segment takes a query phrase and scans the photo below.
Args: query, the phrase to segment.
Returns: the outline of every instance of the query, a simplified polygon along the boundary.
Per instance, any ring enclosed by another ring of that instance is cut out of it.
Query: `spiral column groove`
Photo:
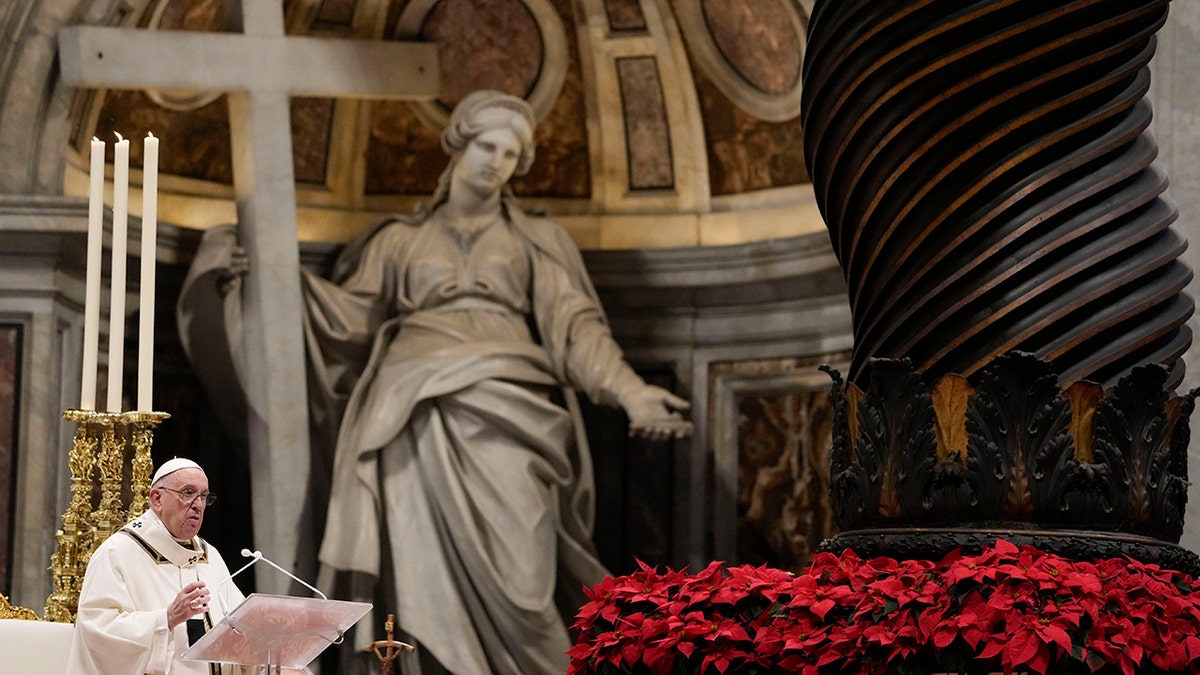
[[[832,370],[834,411],[830,497],[839,532],[821,545],[828,550],[930,558],[957,548],[978,548],[1001,537],[1074,557],[1109,557],[1115,553],[1200,574],[1200,557],[1178,546],[1187,496],[1188,422],[1200,389],[1178,396],[1194,303],[1183,291],[1192,274],[1179,259],[1187,244],[1169,227],[1176,218],[1164,175],[1156,169],[1147,92],[1156,33],[1167,17],[1169,0],[913,0],[833,0],[817,2],[811,18],[802,103],[806,161],[833,246],[847,280],[855,341],[848,377]]]
[[[1062,384],[1084,379],[1109,386],[1140,364],[1163,364],[1169,373],[1164,386],[1172,389],[1182,381],[1182,355],[1189,345],[1192,300],[1182,292],[1192,273],[1178,260],[1187,243],[1170,228],[1177,212],[1165,193],[1169,181],[1152,163],[1158,150],[1147,130],[1152,115],[1146,97],[1156,32],[1167,18],[1169,0],[984,0],[968,3],[932,0],[898,3],[875,0],[817,1],[810,22],[802,105],[806,158],[821,211],[848,284],[856,341],[848,380],[857,382],[870,358],[909,359],[929,382],[952,372],[969,377],[1010,350],[1031,353],[1052,363]]]

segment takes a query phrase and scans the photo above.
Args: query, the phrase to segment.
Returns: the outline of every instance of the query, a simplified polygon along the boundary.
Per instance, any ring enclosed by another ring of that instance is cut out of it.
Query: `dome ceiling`
[[[555,213],[581,217],[607,234],[591,242],[583,224],[577,236],[585,246],[657,245],[613,232],[622,225],[592,222],[619,216],[714,213],[765,209],[757,225],[708,239],[682,223],[658,245],[721,243],[811,231],[819,219],[811,210],[789,224],[786,209],[811,203],[798,117],[807,7],[788,0],[685,0],[673,3],[612,0],[289,0],[284,4],[288,34],[375,40],[415,40],[437,44],[441,87],[437,100],[413,102],[292,97],[291,123],[302,238],[340,241],[383,212],[408,209],[431,193],[446,159],[439,145],[439,130],[451,106],[474,88],[496,88],[528,98],[539,114],[537,159],[530,173],[514,180],[514,191],[528,203],[545,204]],[[84,146],[93,135],[109,139],[114,129],[129,138],[151,132],[164,140],[160,164],[161,220],[200,228],[231,219],[232,172],[228,109],[220,92],[81,90],[75,107],[72,170],[80,171]],[[148,30],[226,31],[225,0],[145,0],[117,23]],[[132,166],[141,166],[135,143]]]

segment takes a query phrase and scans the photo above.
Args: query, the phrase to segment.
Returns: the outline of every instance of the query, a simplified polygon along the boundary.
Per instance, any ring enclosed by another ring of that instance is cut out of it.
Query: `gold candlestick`
[[[148,506],[148,498],[152,468],[151,450],[153,443],[154,429],[159,423],[168,418],[169,414],[161,412],[132,412],[123,414],[127,422],[132,425],[131,440],[135,453],[132,462],[131,489],[132,496],[128,513],[131,517],[143,512]]]
[[[83,571],[86,567],[86,558],[90,556],[91,529],[90,525],[92,480],[96,451],[99,440],[98,429],[112,424],[109,414],[90,411],[69,410],[63,413],[63,418],[78,424],[68,462],[72,478],[72,499],[62,517],[63,527],[56,532],[57,549],[51,558],[51,570],[53,574],[53,590],[45,605],[45,619],[57,622],[73,622],[75,614]]]
[[[125,426],[120,419],[121,415],[112,417],[112,423],[106,425],[101,441],[100,451],[96,458],[96,462],[100,475],[101,494],[99,506],[92,514],[93,533],[97,541],[102,541],[123,524],[125,520],[121,502],[122,472],[125,444]]]
[[[72,477],[72,499],[62,517],[62,529],[56,533],[58,548],[52,556],[53,590],[46,603],[45,612],[47,621],[73,622],[77,611],[79,592],[86,567],[95,548],[124,523],[130,514],[139,514],[147,508],[152,465],[151,451],[155,426],[170,415],[159,412],[136,412],[116,413],[76,410],[63,412],[63,418],[78,424],[69,458],[69,465]],[[127,437],[134,450],[129,487],[131,498],[128,510],[122,505],[123,467]],[[100,506],[92,510],[97,470],[100,476]]]

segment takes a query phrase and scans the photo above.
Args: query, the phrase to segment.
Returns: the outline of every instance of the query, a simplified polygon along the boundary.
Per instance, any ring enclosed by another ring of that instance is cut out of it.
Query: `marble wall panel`
[[[180,111],[159,107],[143,90],[107,90],[94,126],[79,133],[76,143],[79,147],[94,135],[108,143],[108,163],[112,162],[112,145],[115,140],[114,131],[129,139],[143,138],[150,131],[161,139],[159,173],[232,185],[232,162],[230,144],[230,125],[226,97],[222,96],[195,110]],[[130,167],[140,167],[142,160],[140,143],[130,143]]]
[[[370,127],[371,140],[366,147],[365,194],[370,195],[395,194],[430,195],[436,187],[438,175],[446,163],[446,154],[442,151],[438,131],[422,123],[407,104],[394,101],[372,103]]]
[[[810,183],[804,162],[803,131],[799,121],[770,122],[759,119],[740,109],[705,76],[694,68],[694,76],[704,121],[708,156],[710,189],[713,196],[734,194],[787,186]]]
[[[792,88],[799,79],[803,55],[802,36],[796,33],[787,10],[780,0],[704,0],[701,4],[704,17],[710,33],[719,50],[735,71],[750,85],[767,94],[781,94]]]
[[[833,410],[830,398],[830,378],[816,368],[819,363],[840,363],[846,356],[840,353],[819,357],[764,359],[712,363],[709,370],[713,465],[712,529],[714,552],[718,559],[798,571],[808,564],[821,541],[834,533],[832,504],[829,497]]]
[[[544,57],[544,44],[535,18],[520,0],[443,0],[435,4],[424,20],[420,37],[438,44],[438,64],[443,74],[440,100],[451,108],[469,92],[482,88],[498,89],[520,96],[528,96],[536,82]]]
[[[820,542],[833,533],[833,517],[829,494],[832,408],[828,391],[798,391],[787,392],[743,393],[738,400],[739,432],[737,550],[739,562],[771,565],[795,571],[807,565]]]
[[[318,98],[292,98],[290,102],[295,178],[297,182],[320,186],[325,184],[332,134],[335,103],[334,99]]]
[[[323,0],[315,13],[314,25],[323,28],[341,28],[346,29],[352,26],[355,9],[358,4],[358,0]]]
[[[616,59],[616,64],[625,122],[626,146],[630,191],[668,189],[674,186],[671,146],[661,79],[655,58],[647,56]]]
[[[647,24],[638,0],[606,0],[604,6],[610,29],[615,32],[647,30]]]
[[[11,577],[10,572],[13,536],[12,531],[16,489],[16,473],[18,438],[17,420],[18,406],[18,394],[20,390],[20,366],[22,325],[0,325],[0,587],[8,588]]]
[[[160,168],[161,173],[231,185],[233,181],[229,118],[226,97],[222,96],[196,110],[176,111],[157,106],[142,90],[109,90],[105,95],[98,122],[91,131],[84,130],[80,137],[89,139],[93,134],[112,145],[114,130],[126,138],[142,138],[150,131],[161,139]],[[334,106],[333,99],[296,97],[290,100],[295,177],[298,182],[320,185],[324,183],[330,148]],[[140,143],[131,143],[131,167],[141,167]]]
[[[227,24],[225,0],[175,0],[154,3],[154,12],[161,12],[156,18],[152,11],[143,16],[141,23],[143,28],[157,18],[157,27],[162,29],[204,31],[223,30]]]

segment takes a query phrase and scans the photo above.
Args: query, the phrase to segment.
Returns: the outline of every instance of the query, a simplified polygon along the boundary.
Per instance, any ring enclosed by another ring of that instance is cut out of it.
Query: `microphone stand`
[[[229,576],[225,583],[232,579],[246,569],[260,561],[264,562],[282,572],[290,578],[311,590],[322,598],[328,600],[327,596],[318,589],[294,575],[267,558],[259,551],[250,551],[249,549],[243,548],[240,553],[245,557],[253,558],[251,561]]]

